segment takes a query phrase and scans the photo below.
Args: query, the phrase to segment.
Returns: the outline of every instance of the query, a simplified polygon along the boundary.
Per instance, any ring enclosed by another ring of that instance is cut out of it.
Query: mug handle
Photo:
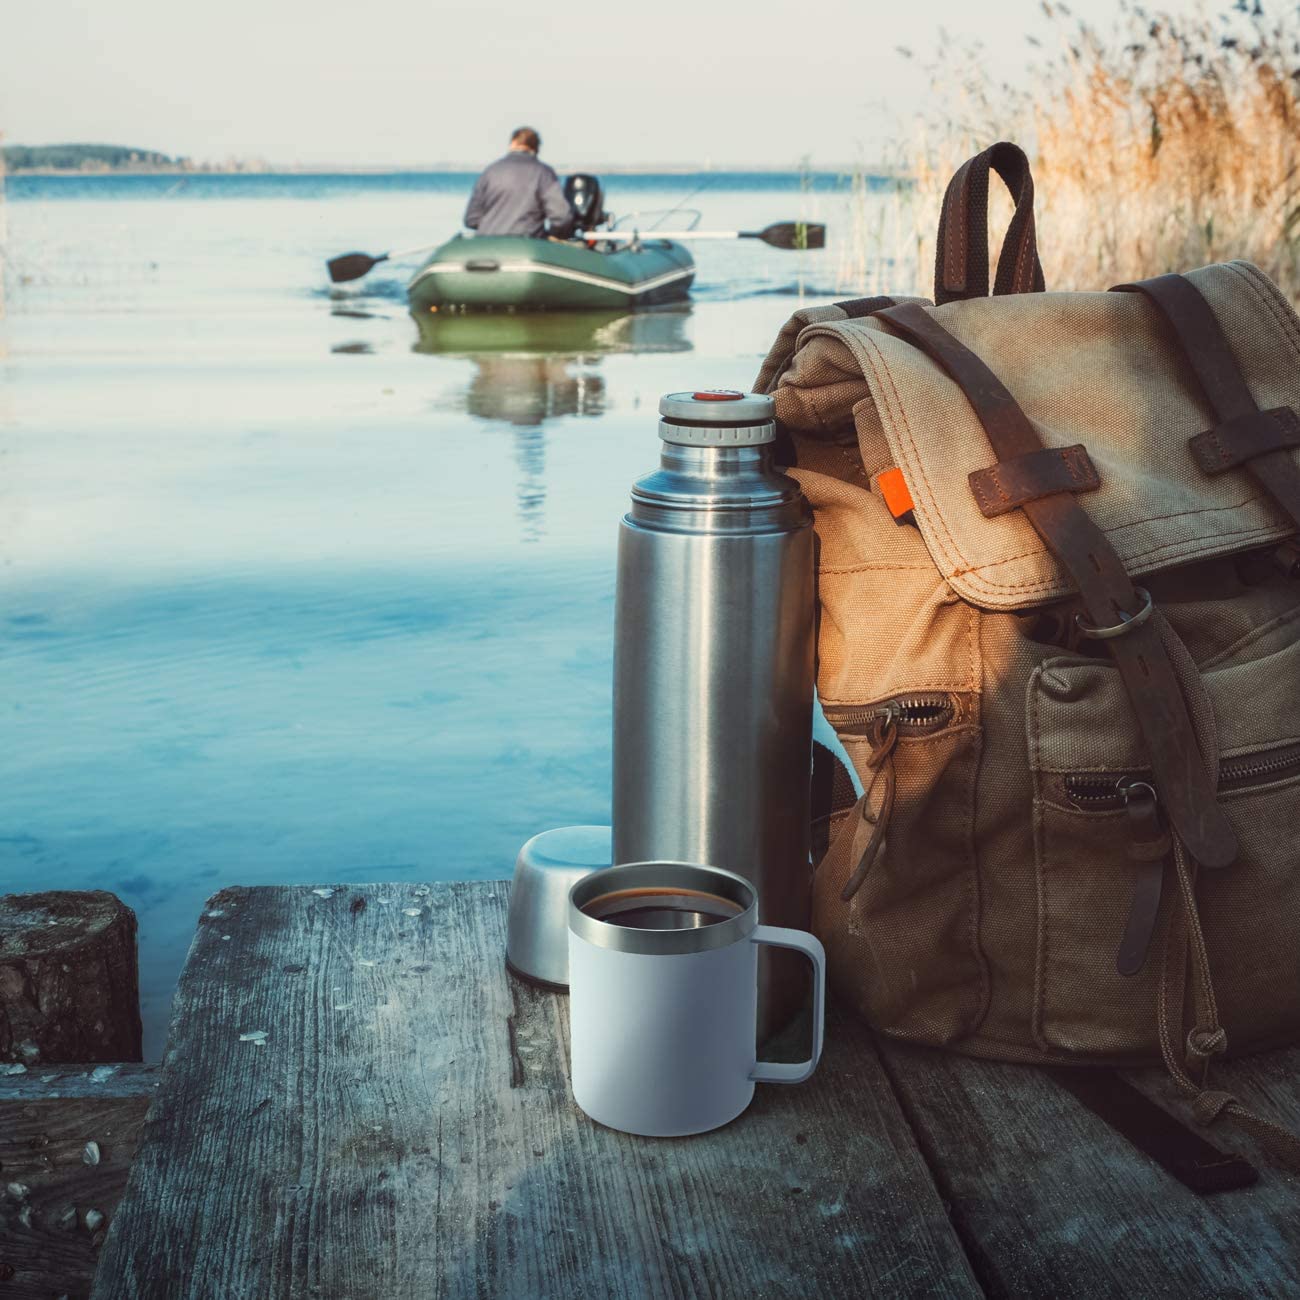
[[[748,1076],[752,1081],[796,1084],[807,1080],[814,1072],[822,1054],[825,1004],[825,951],[819,940],[807,932],[788,928],[759,925],[751,935],[751,942],[795,950],[804,954],[812,964],[814,975],[814,1008],[812,1054],[808,1060],[799,1063],[757,1062]]]

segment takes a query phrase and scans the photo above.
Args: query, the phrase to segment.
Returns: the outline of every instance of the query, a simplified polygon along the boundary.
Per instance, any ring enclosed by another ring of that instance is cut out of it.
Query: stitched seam
[[[1258,268],[1249,263],[1233,262],[1226,264],[1227,269],[1242,278],[1255,295],[1265,306],[1282,329],[1284,336],[1291,345],[1296,360],[1300,360],[1300,322],[1297,322],[1288,304],[1285,313],[1275,298],[1277,290]]]
[[[1242,502],[1220,507],[1209,507],[1199,510],[1173,513],[1168,515],[1153,516],[1101,530],[1106,535],[1117,533],[1149,523],[1208,513],[1224,513],[1234,511],[1259,501],[1258,496],[1251,496]],[[1048,554],[1046,546],[968,568],[962,572],[973,572],[984,569],[993,568],[1025,558]],[[1188,538],[1173,542],[1162,543],[1148,551],[1135,552],[1121,558],[1125,560],[1138,557],[1162,549],[1187,544]],[[1215,536],[1228,536],[1241,531],[1249,532],[1253,529],[1227,531]],[[1260,525],[1257,529],[1274,527]]]
[[[1017,261],[1015,275],[1015,285],[1024,285],[1023,269],[1033,232],[1032,210],[1021,237],[1021,244],[1020,253]],[[1023,201],[1023,195],[1020,200]]]
[[[983,588],[985,595],[993,597],[1011,592],[1022,592],[1029,594],[1035,591],[1067,593],[1074,590],[1072,584],[1057,577],[1014,583],[994,583],[982,578],[976,569],[956,571],[951,577],[967,579],[972,586]],[[1174,552],[1172,559],[1177,557],[1179,547],[1195,557],[1208,558],[1239,548],[1237,543],[1227,543],[1208,549],[1202,548],[1199,538],[1168,544]],[[1295,529],[1276,525],[1266,525],[1254,529],[1238,530],[1216,534],[1218,538],[1241,536],[1257,536],[1263,540],[1274,540],[1291,535]],[[1161,546],[1152,551],[1139,552],[1127,559],[1143,557],[1168,548]]]
[[[968,673],[971,681],[970,692],[979,696],[982,692],[982,677],[977,645],[977,634],[979,616],[973,608],[966,606],[967,618]]]
[[[936,573],[933,564],[914,564],[868,561],[857,564],[847,565],[830,565],[824,564],[819,567],[819,572],[823,574],[849,574],[859,572],[884,571],[903,571]]]
[[[1294,412],[1288,407],[1259,410],[1258,414],[1269,418],[1281,434],[1273,434],[1274,442],[1262,447],[1250,445],[1251,433],[1248,426],[1238,434],[1239,442],[1224,443],[1224,433],[1235,428],[1242,422],[1235,420],[1226,421],[1191,440],[1194,445],[1201,441],[1212,442],[1218,450],[1224,466],[1230,468],[1279,451],[1295,450],[1296,444],[1284,440],[1300,431]],[[1269,435],[1261,431],[1254,436],[1261,441]]]
[[[849,452],[846,446],[835,442],[833,445],[838,453],[849,465],[854,476],[862,479],[870,488],[871,484],[870,477],[866,474],[865,467],[861,459],[860,448],[858,457],[854,458]]]
[[[911,749],[917,749],[936,746],[947,742],[955,737],[964,739],[973,735],[978,736],[982,730],[978,723],[965,723],[955,726],[949,727],[933,735],[914,737],[900,737],[899,743]]]
[[[1013,583],[995,582],[982,574],[1022,559],[1051,555],[1045,546],[978,565],[970,565],[956,543],[940,510],[932,509],[925,521],[931,524],[931,534],[946,563],[952,565],[952,578],[962,577],[989,597],[1011,592],[1071,591],[1071,584],[1056,576]],[[883,398],[883,408],[899,434],[910,468],[925,487],[931,503],[936,500],[935,493],[919,455],[892,371],[877,344],[868,336],[846,330],[822,326],[818,331],[846,340],[860,362],[865,357]],[[1154,522],[1236,511],[1261,500],[1253,494],[1239,503],[1144,517],[1102,531],[1106,537]],[[1176,555],[1185,547],[1195,554],[1200,541],[1181,539],[1122,556],[1124,564],[1166,551]],[[1275,525],[1259,525],[1242,529],[1223,530],[1215,535],[1219,538],[1280,535],[1284,532]],[[1248,282],[1258,297],[1260,292],[1237,264],[1229,264],[1229,269]],[[1207,556],[1222,552],[1223,546],[1203,552]],[[881,376],[882,368],[890,390],[885,392]]]
[[[1202,543],[1202,538],[1185,538],[1163,543],[1144,549],[1127,553],[1119,557],[1125,562],[1156,554],[1168,550],[1175,551],[1189,547],[1194,549]],[[1228,537],[1256,533],[1269,533],[1273,532],[1288,533],[1294,529],[1279,528],[1274,525],[1259,525],[1240,529],[1224,530],[1215,534],[1216,538]],[[1007,561],[999,561],[968,570],[972,572],[1004,563]],[[1046,552],[1031,552],[1030,556]]]
[[[924,485],[930,500],[934,500],[936,495],[925,470],[924,463],[916,452],[916,445],[907,420],[906,412],[893,375],[883,354],[874,340],[860,339],[862,349],[877,384],[884,388],[880,373],[882,369],[894,402],[886,401],[886,408],[900,436],[900,444],[908,454],[909,461]],[[936,543],[948,562],[953,556],[961,566],[968,563],[952,536],[942,513],[936,510],[934,514],[940,529],[933,529]],[[898,414],[895,420],[893,403],[897,404]]]
[[[1224,444],[1218,430],[1215,429],[1210,431],[1212,435],[1210,439],[1218,452],[1221,463],[1226,467],[1230,467],[1232,462],[1227,448]]]
[[[818,696],[823,708],[860,708],[867,707],[886,699],[920,690],[961,694],[971,694],[976,693],[968,682],[952,681],[928,681],[919,687],[914,677],[906,681],[889,681],[869,696],[840,697],[823,695],[819,690]],[[907,738],[906,744],[919,746],[927,737]],[[938,734],[945,736],[954,734],[959,728],[950,728]],[[959,725],[966,728],[978,728],[980,724],[971,723]],[[834,720],[827,718],[830,723],[834,726]]]
[[[976,727],[970,746],[973,756],[970,774],[964,794],[964,844],[967,869],[965,873],[964,890],[967,899],[969,942],[971,952],[979,977],[979,997],[971,1015],[964,1017],[966,1032],[970,1032],[982,1019],[986,1011],[990,995],[988,967],[979,943],[980,896],[976,849],[976,815],[978,780],[982,757],[983,728]]]
[[[955,292],[965,292],[969,287],[969,276],[965,274],[966,254],[966,225],[968,217],[968,204],[966,200],[968,188],[965,184],[960,184],[955,191],[956,197],[953,202],[954,214],[953,224],[958,228],[958,251],[959,267],[955,269],[947,255],[952,246],[950,241],[945,253],[945,288]],[[968,162],[959,169],[958,176],[968,176],[972,162]],[[956,284],[958,268],[964,275],[959,289]]]
[[[1300,619],[1300,607],[1295,607],[1252,630],[1203,663],[1200,670],[1203,674],[1228,663],[1241,652],[1256,642],[1289,623]]]
[[[969,209],[968,188],[964,185],[959,188],[957,204],[959,217],[958,230],[959,264],[964,272],[966,265],[967,235],[967,225],[969,218]],[[969,288],[969,276],[966,276],[965,281],[962,286],[963,291]]]
[[[886,402],[887,410],[902,438],[910,464],[925,487],[931,502],[936,500],[936,494],[919,456],[892,372],[874,340],[860,339],[855,335],[850,344],[856,354],[858,350],[853,344],[861,343],[877,384],[881,384],[881,376],[873,358],[878,359],[888,381],[893,402]],[[953,538],[941,511],[935,509],[930,512],[941,527],[942,538],[935,534],[946,560],[956,559],[952,576],[973,575],[978,582],[980,573],[1021,559],[1050,554],[1046,546],[980,565],[971,565]],[[1253,494],[1241,502],[1229,505],[1150,516],[1100,531],[1107,535],[1161,520],[1235,511],[1260,499]],[[1070,589],[1072,585],[1054,579],[1033,579],[1018,583],[998,583],[983,578],[983,582],[990,595],[1000,591]],[[1122,556],[1125,563],[1169,549],[1174,551],[1189,544],[1186,538]],[[1218,536],[1227,537],[1266,531],[1268,526],[1221,532]],[[900,407],[895,419],[894,402]],[[872,352],[865,351],[868,343]]]
[[[1032,835],[1035,866],[1037,948],[1031,1031],[1036,1042],[1042,1049],[1048,1046],[1042,1028],[1045,1016],[1048,935],[1046,888],[1046,842],[1039,796],[1040,790],[1040,777],[1035,769],[1033,778],[1035,795],[1032,817]],[[1029,683],[1028,716],[1030,731],[1030,749],[1035,766],[1040,747],[1039,730],[1039,703],[1037,687],[1042,671],[1041,665],[1034,670]]]

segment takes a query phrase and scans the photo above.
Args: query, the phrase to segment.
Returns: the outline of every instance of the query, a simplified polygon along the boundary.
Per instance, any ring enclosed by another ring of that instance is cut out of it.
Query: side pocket
[[[1220,799],[1240,842],[1239,860],[1223,872],[1203,873],[1198,889],[1202,922],[1221,1021],[1227,1033],[1229,1054],[1292,1042],[1300,1038],[1300,841],[1300,777],[1299,773],[1280,781],[1221,791]],[[1292,758],[1289,770],[1300,773],[1300,746],[1253,755],[1256,760]]]
[[[1035,863],[1038,894],[1038,938],[1033,1031],[1040,1048],[1087,1056],[1154,1059],[1160,1054],[1157,1034],[1158,940],[1137,975],[1120,976],[1116,962],[1134,892],[1122,788],[1128,781],[1150,781],[1149,763],[1116,668],[1104,662],[1054,659],[1037,668],[1029,684],[1028,727],[1035,788]],[[1292,734],[1300,716],[1300,646],[1298,642],[1262,659],[1215,668],[1203,674],[1224,746],[1218,798],[1239,839],[1239,858],[1223,871],[1199,873],[1198,904],[1219,1011],[1231,1052],[1294,1040],[1300,1033],[1300,851],[1294,829],[1300,822],[1300,744]],[[1166,874],[1164,909],[1171,904],[1172,877]]]
[[[1127,854],[1126,816],[1121,805],[1113,810],[1088,811],[1055,803],[1048,781],[1035,772],[1035,847],[1038,899],[1038,927],[1033,1030],[1035,1040],[1043,1049],[1109,1057],[1154,1056],[1159,1052],[1156,1021],[1158,961],[1154,943],[1143,968],[1133,976],[1120,976],[1116,963],[1134,892]]]
[[[984,1015],[989,983],[979,944],[979,896],[974,845],[975,800],[983,731],[970,717],[972,699],[943,695],[874,706],[919,706],[918,722],[901,721],[892,753],[896,790],[882,851],[855,894],[846,902],[840,894],[856,863],[848,862],[847,845],[839,840],[818,868],[814,886],[814,929],[827,948],[831,984],[878,1028],[899,1036],[934,1044],[948,1044],[972,1032]],[[859,720],[846,710],[826,711],[865,784],[872,778],[864,763],[871,747],[861,732]]]

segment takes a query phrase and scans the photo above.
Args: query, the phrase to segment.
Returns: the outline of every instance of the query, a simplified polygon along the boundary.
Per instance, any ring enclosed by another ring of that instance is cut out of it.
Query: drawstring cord
[[[894,805],[896,782],[893,752],[898,737],[897,723],[890,709],[872,722],[868,737],[873,746],[864,763],[872,775],[850,815],[854,826],[848,861],[858,863],[841,890],[841,900],[847,902],[857,893],[883,847],[885,835]],[[873,813],[871,809],[872,796],[879,782],[883,782],[879,810]]]
[[[1300,1137],[1283,1126],[1248,1109],[1229,1092],[1209,1088],[1210,1063],[1227,1050],[1227,1035],[1219,1020],[1208,955],[1196,901],[1194,865],[1176,834],[1173,845],[1173,862],[1178,888],[1167,926],[1163,965],[1158,992],[1158,1027],[1163,1063],[1175,1083],[1190,1099],[1193,1117],[1200,1125],[1209,1126],[1225,1115],[1257,1140],[1280,1164],[1300,1173]],[[1193,1026],[1183,1040],[1189,963],[1192,977]]]

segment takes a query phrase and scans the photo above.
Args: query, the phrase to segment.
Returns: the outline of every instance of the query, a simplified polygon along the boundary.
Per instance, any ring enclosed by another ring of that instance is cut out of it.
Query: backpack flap
[[[1133,577],[1281,541],[1295,529],[1243,465],[1207,474],[1189,444],[1220,423],[1166,322],[1144,295],[1128,293],[1035,293],[970,300],[932,309],[933,319],[985,362],[1012,393],[1049,449],[1083,448],[1087,456],[1064,455],[1060,472],[1078,477],[1072,488]],[[992,610],[1023,610],[1072,596],[1075,586],[1022,511],[1014,508],[1014,486],[986,473],[997,460],[981,422],[959,386],[927,355],[874,318],[810,323],[798,336],[798,349],[776,392],[778,418],[793,432],[817,438],[841,438],[852,420],[868,474],[891,465],[901,470],[911,494],[915,519],[934,564],[953,591],[975,606]],[[1300,408],[1300,320],[1271,281],[1247,262],[1201,268],[1187,276],[1211,307],[1260,408]],[[991,497],[1003,492],[1011,503],[1003,513],[984,510]]]

